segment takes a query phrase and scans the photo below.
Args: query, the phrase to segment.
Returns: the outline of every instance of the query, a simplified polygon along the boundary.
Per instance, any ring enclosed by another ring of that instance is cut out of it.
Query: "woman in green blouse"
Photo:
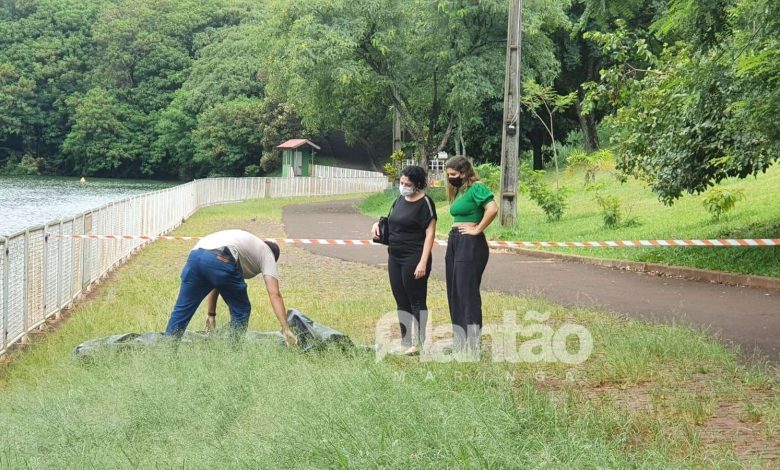
[[[498,207],[489,188],[480,182],[470,161],[461,156],[454,156],[446,162],[447,184],[450,206],[450,211],[454,221],[449,237],[445,259],[447,291],[450,315],[453,326],[453,350],[460,353],[467,347],[473,354],[478,356],[480,349],[480,337],[482,325],[482,314],[480,288],[482,276],[488,260],[489,252],[487,242],[483,232],[495,218],[498,212]]]

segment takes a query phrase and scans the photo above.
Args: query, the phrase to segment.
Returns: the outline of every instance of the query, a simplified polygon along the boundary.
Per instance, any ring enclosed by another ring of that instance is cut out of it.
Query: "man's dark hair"
[[[414,184],[417,189],[421,190],[425,188],[427,184],[427,175],[425,169],[419,166],[414,165],[410,165],[405,167],[401,172],[401,176],[405,176]]]
[[[274,254],[275,261],[278,261],[280,254],[280,250],[279,246],[275,242],[269,241],[265,241],[265,242]]]

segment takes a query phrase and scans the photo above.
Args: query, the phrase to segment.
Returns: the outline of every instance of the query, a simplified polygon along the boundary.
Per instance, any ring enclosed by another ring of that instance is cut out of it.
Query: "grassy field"
[[[542,324],[556,329],[566,322],[582,325],[593,335],[594,349],[589,359],[576,366],[558,362],[516,363],[492,361],[493,342],[488,338],[481,363],[426,363],[417,358],[389,357],[377,363],[372,352],[299,354],[271,346],[244,344],[239,348],[216,341],[101,354],[87,364],[69,358],[74,347],[85,340],[125,332],[162,331],[177,292],[179,270],[192,243],[167,241],[151,244],[77,305],[66,324],[47,333],[0,371],[0,468],[373,468],[377,467],[452,468],[734,468],[776,465],[780,454],[780,401],[774,376],[759,365],[739,365],[733,352],[701,333],[684,328],[646,324],[592,311],[566,309],[541,300],[487,292],[484,297],[486,323],[498,323],[506,311],[550,313]],[[280,269],[287,308],[298,308],[318,321],[350,334],[357,344],[373,344],[377,320],[394,307],[384,270],[317,256],[295,247],[283,247]],[[219,228],[240,227],[268,236],[281,236],[280,207],[300,200],[256,201],[201,210],[175,233],[179,235],[199,235]],[[254,306],[249,328],[264,331],[278,329],[259,281],[251,281],[250,294]],[[447,326],[445,287],[440,281],[430,280],[429,303],[433,324]],[[206,313],[201,308],[190,327],[201,330]],[[226,307],[219,305],[218,324],[227,322]]]
[[[489,238],[505,240],[546,241],[634,240],[641,239],[780,238],[780,166],[775,165],[765,174],[743,180],[730,179],[720,186],[727,188],[740,188],[744,191],[745,199],[737,203],[736,207],[719,221],[713,220],[702,204],[702,196],[685,195],[671,207],[664,206],[648,188],[633,179],[621,184],[609,171],[597,174],[597,182],[604,184],[602,194],[620,197],[625,219],[636,218],[637,225],[612,229],[604,227],[600,209],[594,199],[594,193],[583,188],[583,172],[561,173],[560,185],[570,188],[569,207],[559,222],[548,222],[541,209],[526,196],[519,196],[517,227],[504,229],[495,222],[487,232]],[[768,276],[780,277],[780,247],[748,248],[679,248],[615,248],[549,249],[557,251],[602,258],[612,258]],[[369,198],[361,209],[372,215],[385,215],[394,194]],[[439,230],[444,237],[451,223],[446,202],[442,200],[437,208],[440,217]],[[545,175],[549,184],[555,186],[554,174]]]

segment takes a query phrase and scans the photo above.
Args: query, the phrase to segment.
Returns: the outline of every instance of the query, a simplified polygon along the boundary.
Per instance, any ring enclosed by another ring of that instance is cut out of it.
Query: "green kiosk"
[[[313,163],[314,150],[320,150],[320,147],[306,139],[291,139],[277,146],[277,149],[282,150],[282,177],[296,177],[301,176],[306,177],[311,176],[311,167]]]

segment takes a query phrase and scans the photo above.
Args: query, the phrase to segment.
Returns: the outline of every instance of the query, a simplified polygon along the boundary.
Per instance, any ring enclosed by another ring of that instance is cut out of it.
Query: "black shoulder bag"
[[[383,216],[379,218],[378,227],[379,225],[379,237],[374,237],[373,242],[385,245],[389,245],[389,221],[388,219],[398,199],[397,197],[388,212],[388,216],[386,217]]]

